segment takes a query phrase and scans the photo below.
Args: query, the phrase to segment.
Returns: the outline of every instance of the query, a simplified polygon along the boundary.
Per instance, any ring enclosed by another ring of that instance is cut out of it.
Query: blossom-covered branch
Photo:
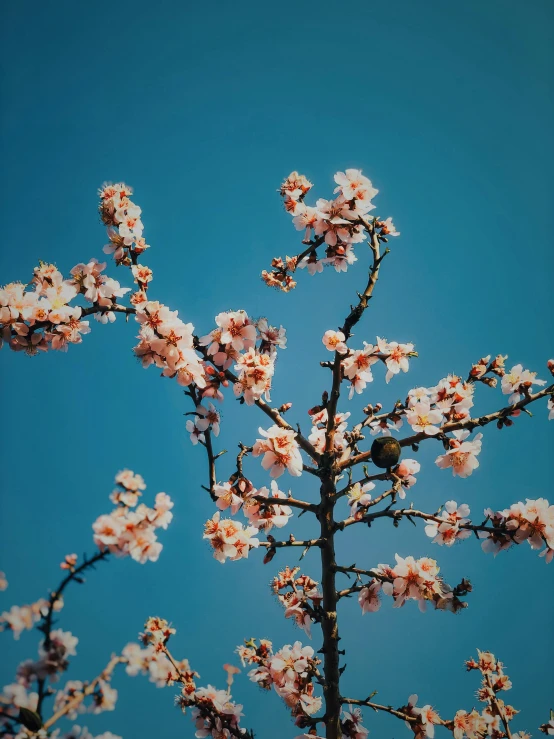
[[[124,651],[129,660],[128,674],[136,675],[140,672],[149,672],[150,676],[158,685],[179,683],[182,690],[175,701],[185,714],[187,709],[191,709],[191,716],[197,730],[196,736],[201,737],[249,739],[255,738],[252,732],[240,727],[243,706],[232,701],[231,690],[233,675],[240,671],[231,665],[224,665],[227,675],[227,690],[219,690],[210,685],[205,688],[196,686],[195,680],[200,677],[190,666],[187,660],[177,661],[170,652],[167,645],[170,637],[177,632],[165,620],[158,618],[149,618],[145,625],[145,632],[142,636],[143,647],[135,644],[128,645]]]
[[[476,418],[467,417],[463,420],[450,422],[434,428],[438,429],[430,435],[428,431],[422,431],[407,437],[398,440],[401,447],[412,447],[429,438],[436,436],[440,439],[446,434],[462,431],[472,431],[477,428],[482,427],[496,421],[499,428],[503,426],[511,426],[513,422],[512,418],[517,416],[530,404],[544,398],[551,398],[554,394],[554,383],[535,393],[529,393],[512,405],[506,406],[498,410]],[[369,461],[371,457],[371,450],[357,454],[345,461],[341,466],[348,467]],[[450,465],[456,473],[456,467],[463,468],[463,463],[467,458],[462,457],[458,462],[455,457]],[[431,425],[425,428],[431,429]]]
[[[4,707],[0,722],[0,736],[8,736],[11,724],[15,722],[23,723],[26,727],[46,730],[65,715],[77,715],[85,698],[92,695],[94,712],[114,709],[117,692],[109,686],[109,679],[114,668],[124,658],[114,656],[101,675],[89,684],[73,680],[57,692],[51,687],[69,667],[69,657],[75,656],[78,639],[68,632],[53,628],[55,615],[63,606],[63,595],[71,582],[84,583],[83,574],[113,554],[120,557],[128,556],[140,563],[158,560],[162,545],[157,539],[156,529],[167,528],[172,519],[172,502],[165,493],[158,493],[153,509],[138,502],[146,487],[143,478],[129,470],[124,470],[115,477],[116,486],[111,495],[111,500],[116,506],[112,513],[99,516],[93,524],[93,537],[98,550],[94,555],[79,562],[76,554],[67,554],[59,567],[68,573],[47,599],[42,599],[29,606],[15,606],[0,615],[0,630],[11,630],[17,639],[23,629],[30,629],[38,622],[37,629],[44,634],[39,647],[39,659],[22,662],[17,671],[16,682],[3,688],[0,702]],[[55,694],[54,713],[48,721],[44,721],[44,700]],[[37,692],[29,692],[35,684]]]
[[[442,726],[453,734],[454,739],[476,739],[487,736],[497,739],[504,737],[511,739],[529,739],[530,735],[523,731],[513,734],[510,724],[519,711],[504,701],[500,696],[503,692],[511,689],[512,683],[505,671],[504,665],[491,653],[478,650],[478,660],[471,659],[466,662],[467,671],[478,670],[482,677],[481,686],[477,693],[478,700],[486,705],[480,712],[474,708],[469,712],[463,709],[457,710],[453,719],[443,720],[430,704],[421,707],[417,706],[418,696],[414,694],[409,697],[406,704],[396,709],[389,705],[383,705],[373,701],[376,691],[366,699],[342,698],[343,704],[369,707],[377,712],[382,711],[402,720],[413,733],[416,739],[433,739],[435,732],[435,726]],[[548,734],[548,725],[541,727],[541,730]]]
[[[527,500],[502,511],[485,510],[483,523],[471,523],[468,506],[449,501],[434,514],[396,503],[406,498],[422,470],[418,461],[401,456],[407,446],[417,452],[420,441],[435,437],[444,447],[435,465],[465,479],[478,470],[484,435],[471,433],[495,421],[498,428],[510,427],[530,403],[547,398],[549,418],[554,418],[554,388],[519,363],[506,370],[504,355],[482,357],[468,372],[443,376],[434,386],[412,388],[386,412],[380,402],[368,403],[356,420],[341,404],[366,391],[382,369],[386,384],[409,372],[411,360],[418,356],[413,343],[380,337],[352,346],[353,331],[370,305],[391,237],[400,236],[391,219],[370,215],[378,191],[359,169],[336,173],[334,198],[305,202],[314,185],[294,171],[279,189],[296,229],[303,232],[302,245],[296,257],[273,258],[272,269],[261,274],[268,285],[289,293],[300,268],[315,276],[328,266],[341,274],[357,262],[365,242],[368,248],[367,278],[341,324],[324,332],[321,343],[332,359],[318,364],[331,372],[331,385],[309,409],[310,433],[287,420],[291,402],[272,407],[271,392],[279,354],[287,345],[286,331],[241,309],[218,312],[211,330],[204,336],[161,301],[151,299],[152,270],[140,261],[146,249],[140,208],[131,200],[131,189],[122,183],[102,187],[99,208],[110,242],[105,248],[117,265],[129,269],[135,285],[127,307],[116,302],[130,291],[104,274],[105,265],[94,261],[74,267],[68,280],[52,265],[40,264],[30,285],[10,284],[0,291],[0,330],[11,347],[35,355],[39,350],[68,348],[90,330],[83,317],[93,314],[103,322],[114,320],[117,312],[133,315],[139,331],[134,353],[144,368],[155,366],[165,378],[175,379],[193,403],[185,424],[193,447],[205,447],[208,466],[207,485],[215,510],[204,526],[204,538],[220,563],[245,559],[257,549],[265,549],[265,564],[289,546],[320,552],[321,572],[318,580],[287,565],[273,580],[272,589],[288,617],[310,637],[315,624],[322,629],[321,663],[314,649],[295,642],[275,651],[269,640],[251,640],[238,650],[243,663],[253,666],[249,676],[265,690],[274,690],[285,702],[304,737],[313,736],[321,724],[327,739],[366,739],[360,711],[343,712],[343,705],[366,706],[402,718],[418,738],[432,737],[436,724],[452,730],[456,739],[511,738],[510,711],[496,695],[508,686],[500,663],[480,652],[478,666],[484,681],[480,694],[487,707],[480,713],[459,711],[454,719],[444,722],[429,705],[418,709],[414,695],[399,709],[366,700],[343,699],[340,688],[343,650],[339,649],[339,607],[343,599],[356,594],[363,614],[378,610],[383,595],[391,597],[395,608],[411,601],[454,612],[464,609],[471,584],[465,578],[455,587],[443,582],[437,560],[397,553],[395,564],[366,569],[336,563],[335,538],[355,524],[423,520],[433,543],[447,545],[476,533],[485,551],[497,552],[526,540],[550,561],[554,554],[554,508],[545,499]],[[57,665],[74,649],[70,637],[51,632],[52,618],[65,586],[89,566],[111,553],[126,554],[141,562],[157,559],[161,548],[154,531],[170,522],[172,502],[161,492],[153,509],[137,504],[142,486],[140,477],[126,472],[112,498],[117,508],[94,524],[98,555],[81,565],[69,554],[64,566],[71,572],[50,600],[27,608],[31,625],[44,616],[45,650],[59,649]],[[147,673],[156,685],[180,683],[179,706],[192,711],[197,737],[252,737],[239,723],[242,708],[231,700],[230,687],[237,668],[226,665],[228,690],[195,687],[196,673],[170,653],[166,642],[175,631],[162,619],[149,619],[142,644],[128,644],[119,658],[129,674]],[[269,421],[250,446],[240,443],[235,469],[221,472],[230,455],[215,448],[222,421],[219,405],[230,390],[240,406],[257,406]],[[470,416],[477,389],[499,385],[509,405],[476,419]],[[293,533],[278,541],[272,531],[289,526],[295,514],[313,516],[314,530],[298,541]],[[304,472],[319,480],[319,497],[313,501],[281,484],[290,474],[297,487]],[[78,685],[65,689],[54,711],[70,715],[90,686]],[[45,695],[46,675],[38,674],[40,712]],[[261,462],[262,481],[249,470],[253,457]],[[341,588],[336,580],[344,575],[355,578],[350,587]],[[406,423],[413,433],[398,440],[393,438]],[[364,462],[362,478],[354,480],[354,468]],[[103,705],[110,705],[109,685],[104,691]],[[349,513],[337,514],[345,497]],[[367,434],[374,438],[369,450],[364,445]],[[72,305],[79,296],[90,305]],[[554,375],[554,360],[547,367]]]

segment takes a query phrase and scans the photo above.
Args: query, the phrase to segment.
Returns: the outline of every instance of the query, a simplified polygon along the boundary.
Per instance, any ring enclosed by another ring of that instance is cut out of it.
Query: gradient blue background
[[[39,259],[55,261],[65,274],[77,262],[101,256],[106,235],[96,216],[96,188],[105,180],[124,180],[134,187],[152,247],[144,261],[155,271],[152,293],[207,333],[217,312],[241,307],[287,327],[290,347],[279,358],[272,398],[295,403],[290,417],[308,427],[305,409],[316,403],[328,380],[318,361],[327,357],[320,343],[323,331],[338,324],[364,280],[366,253],[347,275],[300,276],[298,290],[287,296],[266,289],[258,277],[274,255],[297,252],[299,240],[275,193],[283,177],[296,168],[315,182],[315,197],[331,195],[335,170],[360,166],[380,190],[377,214],[393,216],[403,236],[393,243],[372,305],[357,333],[358,342],[379,336],[416,343],[420,356],[409,373],[386,386],[381,372],[362,400],[389,404],[413,386],[433,383],[450,371],[462,373],[483,354],[502,352],[546,378],[545,361],[553,352],[546,321],[551,316],[553,113],[551,80],[554,9],[550,0],[451,3],[438,0],[266,3],[122,2],[114,3],[24,2],[3,5],[1,283],[29,279]],[[178,628],[173,652],[188,657],[205,682],[224,684],[222,667],[244,637],[263,636],[278,645],[305,638],[283,616],[268,587],[271,576],[297,557],[282,553],[266,568],[259,557],[220,566],[201,539],[202,524],[214,509],[199,487],[206,480],[203,450],[191,447],[184,429],[187,401],[178,385],[139,368],[131,352],[137,327],[119,320],[114,326],[93,325],[82,346],[34,358],[2,352],[2,511],[0,565],[11,581],[0,607],[37,600],[60,580],[59,562],[67,552],[93,551],[90,523],[108,509],[113,474],[127,466],[144,475],[151,495],[163,489],[175,498],[175,522],[162,536],[164,550],[157,565],[112,560],[68,592],[60,625],[81,639],[68,677],[94,677],[114,652],[136,637],[148,615],[162,615]],[[420,613],[414,603],[397,611],[386,601],[378,614],[362,617],[354,600],[342,606],[341,631],[347,651],[344,693],[361,697],[376,689],[382,702],[400,705],[414,691],[446,716],[475,704],[476,677],[464,672],[463,663],[477,648],[493,650],[506,664],[515,685],[508,698],[521,712],[513,726],[536,734],[553,701],[552,570],[526,546],[493,559],[473,539],[448,550],[432,545],[422,529],[384,524],[340,538],[340,557],[363,567],[393,560],[394,553],[436,556],[449,583],[467,575],[476,587],[465,613]],[[549,495],[553,438],[544,401],[510,430],[487,429],[479,470],[467,481],[434,468],[438,448],[430,441],[417,455],[424,468],[411,498],[428,511],[450,498],[469,503],[477,519],[485,506],[503,507],[527,496]],[[115,713],[80,718],[96,734],[109,729],[127,739],[193,736],[193,726],[173,706],[174,689],[158,690],[145,679],[116,676],[120,699]],[[298,735],[278,697],[260,693],[242,674],[234,691],[259,739],[282,739]],[[221,447],[253,442],[262,417],[225,399]],[[36,654],[36,631],[15,642],[9,634],[2,635],[1,685],[11,681],[17,662]],[[367,713],[372,738],[409,736],[393,717]],[[282,479],[300,497],[316,497],[311,479]],[[476,411],[499,408],[502,394],[482,388]],[[247,467],[258,486],[267,479],[255,460]],[[304,517],[292,527],[300,535],[314,531]],[[306,557],[305,571],[318,577],[317,557]],[[232,470],[230,456],[221,465],[222,478]],[[128,272],[113,275],[130,286]]]

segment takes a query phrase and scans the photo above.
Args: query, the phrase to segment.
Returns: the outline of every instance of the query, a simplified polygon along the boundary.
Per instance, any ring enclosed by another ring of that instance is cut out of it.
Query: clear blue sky
[[[379,336],[415,343],[420,355],[409,376],[371,386],[363,400],[389,403],[415,385],[432,384],[450,371],[462,373],[483,354],[502,352],[545,377],[544,362],[554,352],[546,320],[552,313],[552,84],[554,8],[550,0],[469,2],[357,0],[347,3],[172,2],[50,3],[20,1],[3,8],[1,283],[28,279],[39,259],[54,260],[65,273],[76,263],[101,254],[105,236],[96,214],[96,188],[106,179],[131,183],[144,213],[154,294],[206,333],[218,311],[240,307],[286,326],[290,345],[277,364],[274,401],[293,401],[295,417],[306,426],[305,409],[317,402],[326,381],[320,335],[338,324],[364,279],[364,263],[344,277],[331,272],[313,279],[302,272],[298,291],[286,296],[265,289],[258,276],[274,254],[294,254],[299,240],[280,204],[275,188],[293,168],[316,182],[316,196],[329,197],[335,170],[360,166],[380,190],[377,213],[394,216],[402,235],[394,244],[370,310],[356,334],[359,342]],[[148,615],[162,615],[176,625],[175,652],[187,656],[206,682],[223,684],[222,665],[244,637],[259,635],[282,645],[303,637],[284,618],[267,585],[279,567],[296,559],[282,554],[264,568],[260,558],[219,566],[201,539],[203,522],[214,510],[199,486],[206,479],[203,452],[190,446],[185,430],[186,401],[178,385],[139,368],[131,353],[136,328],[119,321],[113,326],[95,325],[81,347],[32,359],[2,352],[2,510],[0,564],[11,582],[0,607],[37,600],[59,581],[58,563],[67,552],[92,551],[91,521],[108,508],[113,474],[127,466],[144,475],[152,495],[163,489],[175,498],[175,522],[163,536],[164,550],[157,565],[112,560],[90,575],[86,586],[69,590],[60,624],[81,639],[68,677],[96,676],[111,653],[135,638]],[[509,700],[522,711],[514,726],[536,734],[552,703],[552,571],[526,546],[493,560],[472,540],[448,550],[432,545],[421,528],[381,525],[340,542],[344,559],[364,567],[393,560],[394,553],[436,556],[448,582],[467,575],[476,587],[465,613],[419,613],[415,604],[362,617],[354,601],[343,609],[341,629],[347,651],[344,692],[362,697],[377,689],[383,702],[399,705],[414,691],[446,716],[473,705],[477,682],[461,664],[480,646],[504,659],[514,684]],[[450,498],[469,503],[477,518],[484,506],[503,507],[523,498],[549,495],[553,431],[543,403],[509,430],[487,429],[480,469],[467,481],[435,469],[436,446],[428,445],[419,454],[423,469],[413,500],[428,511]],[[95,733],[109,729],[127,739],[193,736],[192,725],[173,706],[173,689],[157,690],[143,678],[115,678],[121,696],[115,713],[81,720]],[[261,693],[242,675],[235,692],[260,739],[283,739],[297,734],[277,696]],[[229,397],[224,406],[222,446],[253,442],[260,420],[255,409],[240,409]],[[37,633],[26,634],[17,642],[2,636],[1,685],[11,681],[16,662],[35,655]],[[391,717],[367,714],[372,738],[392,739],[409,733]],[[478,411],[500,406],[500,392],[482,390]],[[315,496],[311,482],[291,480],[295,495]],[[258,486],[266,480],[257,461],[247,467]],[[306,573],[318,578],[318,560],[306,557]],[[308,531],[303,518],[294,530]],[[127,273],[114,275],[129,285]]]

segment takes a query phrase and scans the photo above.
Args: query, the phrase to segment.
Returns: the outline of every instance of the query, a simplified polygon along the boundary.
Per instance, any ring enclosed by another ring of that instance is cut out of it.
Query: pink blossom
[[[196,445],[200,442],[205,443],[205,435],[203,431],[198,424],[196,420],[194,421],[189,419],[186,423],[186,429],[190,435],[190,439],[193,445]]]
[[[287,469],[292,476],[300,476],[302,472],[302,460],[299,448],[295,438],[296,434],[293,430],[280,428],[278,425],[274,425],[266,431],[261,428],[258,430],[265,439],[257,439],[253,449],[253,456],[258,456],[263,454],[262,465],[264,469],[269,470],[272,477],[279,477]]]
[[[466,430],[453,431],[455,439],[449,439],[450,449],[443,455],[439,456],[436,460],[437,466],[443,469],[451,468],[454,476],[458,475],[463,478],[468,477],[480,465],[477,456],[481,450],[481,440],[483,435],[479,432],[472,441],[466,440],[470,432]]]
[[[544,386],[547,382],[535,379],[537,373],[528,370],[524,370],[522,364],[513,366],[510,372],[503,375],[501,384],[503,394],[510,394],[509,400],[510,404],[516,404],[525,395],[529,393],[533,384]]]
[[[414,354],[414,345],[410,343],[404,344],[400,344],[396,341],[390,342],[377,336],[377,345],[380,352],[385,357],[384,360],[388,370],[385,378],[388,383],[393,376],[401,371],[405,373],[409,370],[409,364],[408,357]]]
[[[360,483],[355,483],[350,489],[347,494],[348,499],[348,503],[350,507],[350,515],[353,517],[360,517],[359,510],[365,508],[371,500],[371,495],[369,491],[375,489],[375,483],[371,482],[364,483],[363,487]]]
[[[327,330],[323,336],[322,341],[326,348],[330,351],[335,351],[340,354],[344,354],[349,350],[345,343],[345,335],[340,331]]]
[[[362,589],[358,597],[358,601],[362,609],[362,615],[371,612],[375,612],[380,609],[381,604],[379,596],[381,589],[381,583],[375,580],[371,584],[363,588]]]
[[[441,430],[436,424],[440,425],[443,419],[442,413],[438,410],[432,410],[428,399],[423,399],[413,407],[406,410],[406,415],[408,422],[416,433],[424,433],[427,435],[436,435]]]
[[[237,351],[248,350],[254,346],[256,339],[256,326],[248,317],[244,310],[224,312],[217,315],[215,320],[217,325],[222,329],[221,338],[221,343],[226,344],[230,344]]]

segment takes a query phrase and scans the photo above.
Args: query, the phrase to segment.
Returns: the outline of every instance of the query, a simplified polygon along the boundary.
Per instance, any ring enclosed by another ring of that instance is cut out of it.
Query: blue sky
[[[205,334],[219,311],[240,308],[286,326],[290,345],[277,362],[274,403],[293,401],[293,417],[307,427],[306,409],[316,403],[326,385],[321,334],[340,322],[364,279],[364,259],[346,275],[300,276],[298,290],[286,296],[266,289],[258,277],[274,255],[294,254],[300,244],[275,191],[292,168],[304,172],[315,184],[315,196],[329,197],[335,170],[361,167],[379,189],[376,213],[393,216],[402,233],[385,264],[375,298],[356,335],[359,342],[379,336],[415,343],[420,355],[409,373],[386,386],[380,376],[362,399],[389,404],[415,385],[430,385],[451,371],[462,373],[483,354],[503,352],[546,378],[544,364],[553,351],[546,317],[552,314],[552,126],[553,7],[549,0],[470,2],[354,0],[345,7],[332,2],[191,4],[183,2],[43,3],[22,1],[5,7],[2,33],[2,246],[0,283],[28,279],[39,259],[54,261],[62,271],[101,253],[106,236],[96,214],[96,188],[107,179],[131,183],[143,212],[155,295]],[[94,677],[114,652],[136,637],[148,615],[162,615],[176,625],[175,653],[188,657],[205,682],[224,684],[223,665],[243,638],[257,635],[281,644],[304,638],[284,618],[267,585],[279,568],[296,560],[282,554],[264,568],[260,558],[219,566],[201,539],[202,525],[214,508],[199,487],[205,480],[205,459],[188,441],[183,413],[189,409],[179,386],[137,366],[131,351],[137,328],[120,320],[114,326],[96,326],[81,346],[33,359],[2,352],[2,506],[0,564],[11,584],[0,597],[0,608],[36,600],[59,581],[58,563],[67,552],[93,551],[90,523],[108,508],[113,475],[126,466],[144,475],[151,495],[163,489],[175,499],[175,521],[163,536],[164,550],[158,564],[141,566],[127,560],[103,563],[84,585],[69,591],[60,624],[81,639],[68,677]],[[514,686],[509,698],[522,711],[514,726],[534,733],[548,717],[552,693],[552,571],[526,546],[493,559],[471,540],[447,550],[432,545],[420,528],[383,525],[345,535],[338,548],[345,561],[367,566],[393,560],[394,553],[436,556],[448,582],[470,577],[475,589],[463,614],[419,613],[414,603],[362,617],[355,602],[346,603],[340,620],[346,655],[345,693],[362,697],[376,689],[382,702],[399,705],[414,691],[446,716],[473,705],[476,679],[462,668],[477,647],[494,651],[506,664]],[[543,403],[509,430],[487,429],[479,470],[467,481],[435,469],[436,446],[424,444],[418,456],[423,468],[412,499],[427,511],[452,498],[470,505],[476,518],[484,506],[503,507],[523,498],[548,495],[552,438]],[[82,719],[95,734],[108,729],[129,739],[194,735],[191,724],[173,706],[173,689],[157,690],[144,679],[118,676],[114,683],[121,693],[116,713]],[[241,675],[234,692],[260,739],[280,739],[298,734],[277,696],[262,694]],[[252,442],[263,419],[229,399],[224,402],[221,446]],[[0,680],[10,683],[16,663],[35,654],[37,633],[26,633],[18,643],[3,635]],[[392,717],[367,714],[371,737],[393,738],[406,731]],[[500,407],[501,392],[481,390],[477,411]],[[316,498],[312,481],[287,480],[296,496]],[[256,460],[247,467],[258,486],[267,480]],[[304,570],[317,579],[318,559],[307,556]],[[311,531],[304,517],[294,527],[301,535]],[[222,478],[232,470],[230,458],[222,463]],[[130,286],[128,273],[113,275]]]

